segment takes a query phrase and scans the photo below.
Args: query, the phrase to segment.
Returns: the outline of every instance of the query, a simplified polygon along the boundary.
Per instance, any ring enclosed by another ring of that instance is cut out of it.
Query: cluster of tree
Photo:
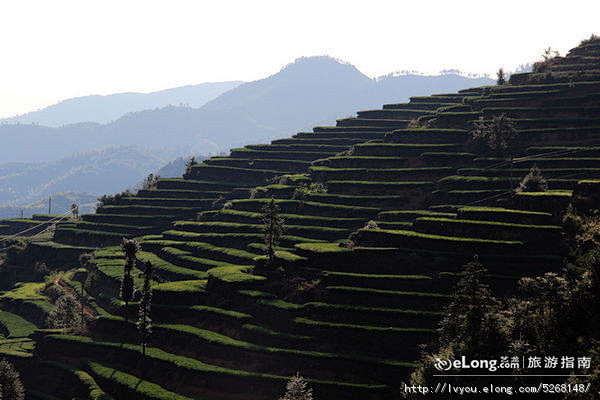
[[[555,58],[560,56],[559,51],[553,50],[550,46],[543,51],[540,61],[534,63],[532,69],[534,73],[540,73],[546,71],[549,66],[551,61]]]
[[[513,179],[513,170],[514,160],[520,147],[521,138],[514,121],[503,113],[487,120],[482,117],[475,121],[470,132],[471,138],[470,146],[476,151],[485,153],[487,152],[499,157],[504,158],[509,165],[510,177],[510,191],[523,192],[536,192],[548,190],[547,180],[543,177],[540,169],[534,164],[528,174],[524,177],[516,188],[514,188]]]
[[[529,172],[522,180],[519,185],[515,190],[517,192],[544,192],[548,190],[548,185],[547,181],[542,174],[540,170],[535,163],[531,168]]]
[[[144,180],[142,184],[143,189],[147,190],[156,188],[157,185],[160,178],[160,177],[161,176],[150,173]]]
[[[595,34],[591,34],[591,36],[587,39],[582,40],[579,45],[581,46],[584,45],[590,44],[597,41],[600,41],[600,36],[599,36]]]
[[[195,156],[192,156],[185,164],[185,171],[184,176],[188,176],[190,175],[192,171],[194,166],[199,164]]]
[[[457,286],[439,328],[439,341],[424,353],[421,365],[411,376],[410,384],[418,385],[435,386],[437,381],[433,375],[441,373],[435,368],[436,359],[451,360],[464,356],[469,360],[499,359],[506,356],[517,356],[528,361],[531,357],[560,356],[571,357],[591,357],[591,367],[584,370],[588,377],[580,378],[571,377],[566,379],[566,383],[591,383],[591,388],[597,388],[600,383],[600,292],[600,218],[596,215],[576,215],[571,209],[564,219],[570,233],[571,254],[561,274],[550,272],[540,276],[523,278],[519,281],[517,294],[505,299],[497,298],[483,281],[487,274],[486,270],[476,258],[464,267],[463,276]],[[494,384],[507,385],[539,384],[539,378],[528,377],[524,370],[531,366],[527,364],[504,370],[502,375],[513,375],[495,379]],[[457,385],[489,384],[489,378],[455,377],[452,381]],[[598,394],[571,393],[569,398],[598,398]],[[566,372],[572,373],[580,366],[576,364]]]
[[[308,195],[313,194],[325,193],[326,189],[322,183],[312,183],[308,185],[302,182],[295,190],[292,196],[292,199],[297,200],[304,200]]]

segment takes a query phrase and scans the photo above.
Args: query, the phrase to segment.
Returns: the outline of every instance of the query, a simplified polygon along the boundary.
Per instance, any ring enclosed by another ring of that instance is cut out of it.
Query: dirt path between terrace
[[[79,293],[78,293],[69,285],[62,281],[61,277],[57,277],[54,282],[57,286],[61,287],[66,293],[72,296],[76,299],[79,299]],[[95,310],[86,305],[84,305],[84,314],[88,316],[89,317],[93,318],[98,315],[97,314]]]

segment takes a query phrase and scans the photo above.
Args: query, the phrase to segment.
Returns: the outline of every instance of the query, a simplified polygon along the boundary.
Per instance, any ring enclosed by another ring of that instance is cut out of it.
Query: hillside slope
[[[182,178],[160,180],[155,187],[113,201],[79,220],[58,224],[52,242],[32,243],[24,256],[43,258],[51,265],[64,265],[68,254],[74,261],[78,252],[95,251],[95,261],[78,275],[81,282],[93,271],[97,281],[89,287],[96,315],[86,335],[59,335],[39,331],[29,374],[24,374],[27,386],[54,396],[58,393],[39,370],[56,360],[89,374],[109,394],[119,399],[126,395],[155,398],[190,398],[255,400],[281,396],[288,378],[300,370],[315,390],[315,398],[393,399],[419,359],[420,344],[435,340],[437,326],[461,265],[477,256],[490,271],[488,281],[497,292],[512,291],[517,278],[560,269],[565,251],[560,216],[573,197],[598,193],[600,141],[600,39],[575,48],[565,57],[555,58],[532,73],[513,75],[507,85],[466,89],[455,93],[412,97],[408,103],[389,103],[382,108],[359,111],[356,117],[338,119],[335,126],[322,126],[265,144],[233,149],[229,157],[214,157],[190,168]],[[152,301],[153,332],[146,357],[142,357],[135,326],[136,304],[126,307],[117,299],[125,259],[117,245],[123,237],[137,237],[142,245],[133,274],[137,277],[147,260],[157,268]],[[503,114],[513,119],[521,140],[512,164],[473,145],[470,132],[474,120],[490,121]],[[266,263],[260,209],[274,198],[287,225],[271,266]],[[548,191],[516,193],[511,189],[536,163],[550,183]]]
[[[132,182],[136,182],[146,177],[148,173],[155,171],[167,161],[155,155],[149,151],[133,147],[117,147],[103,150],[81,153],[55,161],[36,163],[16,163],[0,164],[0,205],[21,205],[30,203],[39,199],[56,193],[74,191],[84,192],[97,197],[106,193],[125,190]]]

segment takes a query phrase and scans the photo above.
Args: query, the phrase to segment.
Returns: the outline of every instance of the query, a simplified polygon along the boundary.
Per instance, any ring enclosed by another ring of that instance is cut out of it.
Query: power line
[[[22,234],[35,229],[39,227],[47,224],[51,224],[52,222],[56,223],[61,221],[65,218],[67,214],[71,213],[71,210],[68,211],[53,218],[49,220],[41,222],[41,223],[32,227],[26,229],[22,231],[11,235],[4,238],[0,239],[0,243],[12,238],[15,237],[22,235]],[[60,220],[58,221],[55,222],[55,220]]]

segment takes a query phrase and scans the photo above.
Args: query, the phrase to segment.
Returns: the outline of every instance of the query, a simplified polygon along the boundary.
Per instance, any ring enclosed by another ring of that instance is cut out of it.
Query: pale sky
[[[298,57],[327,54],[351,63],[368,76],[375,77],[399,70],[417,70],[430,73],[453,68],[468,72],[493,74],[501,66],[508,70],[537,59],[545,47],[551,46],[563,54],[593,33],[600,34],[600,1],[505,0],[501,1],[433,0],[294,1],[230,0],[205,1],[61,0],[9,0],[0,2],[0,34],[2,55],[0,65],[0,117],[23,113],[75,96],[133,91],[146,92],[189,84],[230,80],[256,80],[272,74]]]

